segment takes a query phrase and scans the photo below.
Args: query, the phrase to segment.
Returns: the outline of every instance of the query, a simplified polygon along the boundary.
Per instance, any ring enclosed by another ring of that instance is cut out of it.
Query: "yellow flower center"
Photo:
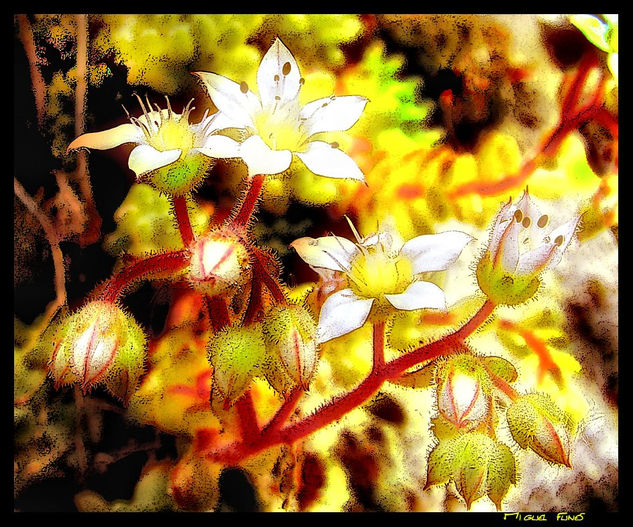
[[[163,121],[156,132],[149,136],[148,143],[157,150],[164,151],[178,149],[182,150],[182,156],[183,158],[194,145],[194,136],[186,119],[177,120],[172,118]]]
[[[265,143],[273,150],[289,150],[292,152],[302,152],[307,148],[306,135],[303,131],[297,116],[290,115],[290,112],[281,110],[269,112],[264,111],[257,115],[254,120],[254,124],[258,134]]]
[[[386,294],[398,294],[404,292],[413,280],[413,272],[411,263],[406,259],[399,256],[392,256],[388,254],[379,246],[373,246],[360,253],[352,262],[350,271],[347,275],[350,287],[358,296],[364,297],[379,298]]]

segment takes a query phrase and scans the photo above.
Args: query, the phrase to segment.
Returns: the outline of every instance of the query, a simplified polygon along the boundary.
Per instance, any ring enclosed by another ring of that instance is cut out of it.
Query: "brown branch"
[[[53,261],[55,274],[55,288],[56,296],[55,300],[48,305],[46,310],[42,327],[46,327],[48,322],[62,305],[66,303],[65,272],[63,254],[59,246],[59,238],[55,229],[47,216],[40,208],[34,200],[25,190],[14,176],[14,193],[27,209],[40,223],[51,248],[51,253]]]
[[[35,44],[32,30],[27,15],[19,13],[16,17],[18,24],[18,34],[24,48],[29,65],[30,74],[33,94],[34,94],[38,125],[41,128],[44,122],[47,91],[45,82],[37,63],[38,62]]]

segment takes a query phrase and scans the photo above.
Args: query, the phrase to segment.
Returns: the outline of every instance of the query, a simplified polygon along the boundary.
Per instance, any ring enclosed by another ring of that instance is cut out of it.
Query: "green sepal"
[[[213,337],[208,346],[208,358],[214,369],[213,375],[214,384],[225,400],[234,401],[244,390],[263,364],[267,354],[260,324],[243,327],[231,327],[223,329]]]
[[[166,194],[174,196],[183,196],[193,190],[201,183],[212,164],[212,159],[200,153],[188,153],[187,155],[168,165],[152,171],[142,177],[142,180],[148,183],[158,190]]]
[[[524,303],[536,294],[540,286],[540,280],[537,275],[532,274],[526,275],[516,275],[503,269],[500,265],[493,266],[490,254],[488,252],[479,260],[476,271],[476,275],[479,286],[492,302],[499,305],[516,305]]]
[[[518,372],[512,363],[502,357],[496,356],[489,356],[487,357],[483,357],[482,360],[489,371],[509,383],[515,382],[518,377]]]

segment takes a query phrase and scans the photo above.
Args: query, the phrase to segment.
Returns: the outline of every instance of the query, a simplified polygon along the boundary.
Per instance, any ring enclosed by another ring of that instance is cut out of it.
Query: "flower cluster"
[[[501,305],[519,305],[531,299],[542,285],[542,274],[559,263],[579,227],[580,214],[551,229],[549,215],[541,212],[526,190],[515,204],[511,199],[500,208],[475,267],[482,302],[457,328],[433,341],[404,350],[392,349],[395,360],[386,360],[394,320],[405,312],[417,312],[450,318],[451,309],[437,273],[448,271],[477,239],[457,229],[420,234],[405,241],[395,229],[384,228],[362,237],[347,216],[354,240],[332,234],[315,238],[303,236],[289,244],[303,261],[323,278],[315,285],[320,301],[291,295],[292,290],[282,282],[281,264],[272,251],[256,244],[252,224],[265,176],[285,173],[297,160],[316,176],[365,182],[364,174],[352,155],[326,139],[327,133],[346,131],[358,122],[369,100],[361,95],[333,95],[302,104],[299,97],[304,80],[296,59],[278,37],[261,59],[257,73],[257,94],[244,81],[238,82],[213,72],[195,71],[217,111],[206,111],[198,124],[190,124],[191,102],[177,114],[167,98],[165,110],[137,96],[143,114],[112,129],[79,135],[67,148],[109,149],[133,142],[128,165],[137,178],[170,198],[182,243],[178,248],[132,258],[94,292],[94,298],[75,313],[65,315],[54,337],[48,370],[58,386],[76,383],[85,393],[100,383],[127,404],[133,396],[145,370],[146,335],[140,325],[119,305],[130,285],[142,279],[177,280],[199,299],[201,314],[195,319],[205,370],[195,375],[195,388],[183,382],[161,396],[167,402],[174,393],[192,395],[213,417],[214,427],[200,426],[190,434],[197,438],[170,477],[171,492],[177,502],[190,506],[217,502],[220,464],[235,465],[269,447],[296,442],[363,404],[388,381],[419,389],[432,388],[437,415],[433,419],[433,432],[438,440],[428,457],[426,488],[452,482],[469,509],[474,501],[487,495],[498,508],[517,478],[515,452],[496,437],[495,428],[504,415],[514,442],[552,463],[569,466],[576,423],[544,393],[521,393],[513,386],[519,374],[510,361],[491,353],[482,353],[464,342]],[[366,325],[372,325],[371,373],[350,392],[339,396],[308,415],[294,409],[300,398],[315,385],[323,355],[336,348],[334,341]],[[211,218],[207,227],[192,229],[187,202],[218,159],[238,159],[247,167],[246,190],[231,213],[221,219]],[[256,387],[265,382],[279,405],[275,413],[257,408],[267,396]],[[195,470],[214,480],[208,485],[195,482]],[[182,350],[170,342],[168,353],[177,358]],[[260,423],[270,413],[267,424]]]

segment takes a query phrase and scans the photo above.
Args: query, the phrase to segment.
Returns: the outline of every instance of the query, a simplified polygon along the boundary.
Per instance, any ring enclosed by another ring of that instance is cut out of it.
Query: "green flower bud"
[[[515,461],[511,451],[507,446],[497,442],[484,433],[471,432],[444,441],[440,441],[430,454],[428,460],[426,489],[431,486],[446,483],[453,481],[458,492],[464,499],[469,510],[474,501],[486,495],[500,508],[501,501],[506,494],[510,485],[516,483],[516,472]]]
[[[548,394],[532,393],[520,397],[507,409],[506,418],[513,438],[524,449],[531,449],[541,457],[553,463],[560,464],[571,467],[569,458],[570,452],[570,445],[574,427],[573,423],[569,415],[557,406]]]
[[[316,339],[316,324],[308,311],[300,305],[278,305],[268,312],[263,321],[263,330],[266,344],[271,354],[277,356],[291,378],[306,389],[316,369],[318,357],[318,349]]]
[[[245,327],[229,327],[222,330],[213,337],[208,346],[208,354],[209,360],[214,369],[213,374],[214,384],[224,399],[230,403],[240,396],[245,390],[252,378],[258,373],[266,358],[266,349],[261,328],[258,324]]]
[[[126,402],[134,391],[143,372],[146,344],[146,338],[144,332],[134,319],[115,304],[103,301],[92,301],[61,323],[54,337],[53,353],[49,362],[49,371],[58,386],[79,382],[84,393],[97,384],[102,383],[115,396]]]
[[[239,237],[226,229],[221,229],[213,231],[197,240],[191,247],[191,254],[189,274],[189,279],[195,288],[209,295],[215,295],[223,293],[245,283],[251,275],[248,251]]]
[[[502,357],[496,356],[489,356],[487,357],[482,357],[482,360],[488,370],[509,383],[515,382],[518,377],[518,372],[512,363]]]

